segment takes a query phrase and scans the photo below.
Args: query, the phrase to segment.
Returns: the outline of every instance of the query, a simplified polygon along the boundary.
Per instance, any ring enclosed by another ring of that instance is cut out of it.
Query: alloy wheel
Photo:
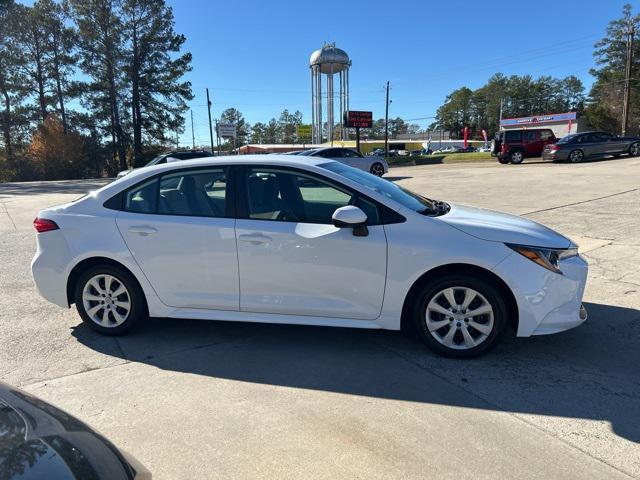
[[[459,350],[466,350],[476,347],[485,341],[491,333],[494,327],[494,314],[493,307],[485,297],[477,291],[468,287],[459,286],[444,289],[433,296],[426,308],[425,317],[427,330],[438,342],[449,348]]]
[[[371,173],[381,178],[384,174],[384,168],[382,164],[378,163],[375,164],[371,166]]]
[[[95,323],[106,328],[113,328],[122,325],[127,319],[130,313],[132,306],[130,294],[123,282],[116,277],[108,274],[97,274],[89,279],[86,283],[83,289],[82,296],[83,305],[88,317]]]
[[[571,152],[569,158],[569,160],[573,163],[577,163],[582,161],[583,157],[583,153],[579,150],[574,150],[576,151]]]
[[[640,143],[635,143],[631,145],[630,152],[631,156],[640,156]]]

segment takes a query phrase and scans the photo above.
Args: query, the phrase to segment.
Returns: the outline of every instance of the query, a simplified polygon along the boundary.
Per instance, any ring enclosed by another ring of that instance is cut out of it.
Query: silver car
[[[326,147],[306,151],[303,155],[315,157],[320,157],[346,164],[352,167],[371,173],[376,176],[381,177],[388,172],[388,165],[384,157],[378,156],[364,156],[355,150],[349,148],[333,147]]]
[[[628,154],[631,156],[640,156],[640,137],[620,137],[604,132],[582,132],[563,137],[554,144],[545,145],[542,156],[544,160],[579,162],[586,159],[600,158],[608,156],[612,156],[616,157],[622,154]]]

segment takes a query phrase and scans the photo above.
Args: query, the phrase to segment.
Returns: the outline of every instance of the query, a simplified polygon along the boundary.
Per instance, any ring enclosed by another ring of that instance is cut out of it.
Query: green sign
[[[296,133],[298,138],[311,138],[311,128],[312,128],[310,124],[301,124],[296,126]]]

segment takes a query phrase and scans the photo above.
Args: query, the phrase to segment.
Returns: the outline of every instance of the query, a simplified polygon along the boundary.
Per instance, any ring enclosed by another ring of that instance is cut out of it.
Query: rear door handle
[[[266,235],[259,233],[255,233],[251,234],[240,234],[238,237],[239,241],[248,242],[255,245],[267,243],[273,240],[272,238]]]
[[[142,236],[146,236],[157,232],[157,229],[149,226],[143,226],[145,225],[141,226],[133,226],[129,227],[129,232],[141,235]]]

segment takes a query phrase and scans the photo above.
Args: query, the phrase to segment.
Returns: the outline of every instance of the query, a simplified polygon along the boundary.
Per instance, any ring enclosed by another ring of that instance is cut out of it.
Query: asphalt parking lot
[[[94,181],[0,184],[0,380],[22,387],[80,417],[141,460],[159,479],[202,478],[640,478],[640,158],[626,158],[572,165],[531,162],[518,166],[483,163],[391,168],[389,178],[432,198],[477,205],[524,215],[565,233],[579,243],[591,265],[585,300],[591,319],[579,328],[554,336],[520,339],[510,336],[491,354],[468,362],[437,358],[410,337],[394,332],[153,319],[122,339],[102,337],[81,325],[75,309],[64,310],[44,302],[35,292],[28,265],[35,251],[35,235],[31,223],[38,209],[73,199],[104,182]]]

